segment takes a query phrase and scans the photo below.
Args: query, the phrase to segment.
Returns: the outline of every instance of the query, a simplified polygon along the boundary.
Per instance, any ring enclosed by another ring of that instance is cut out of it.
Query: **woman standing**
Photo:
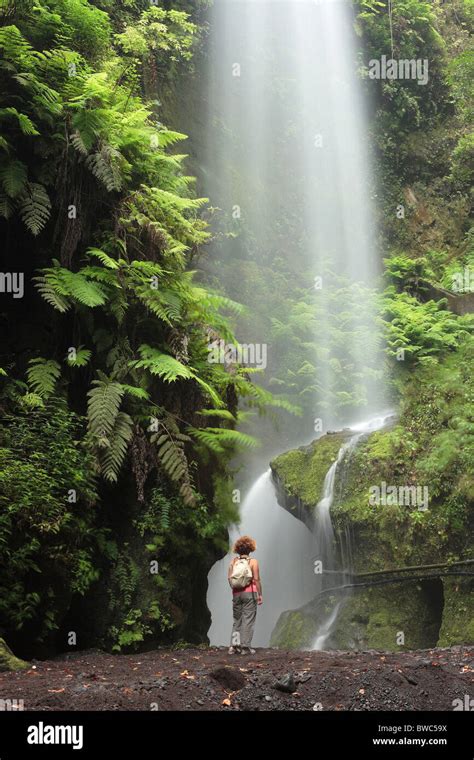
[[[256,620],[257,606],[262,604],[262,588],[258,561],[248,556],[256,550],[256,543],[250,536],[242,536],[236,540],[232,551],[237,555],[231,562],[228,571],[228,581],[233,593],[233,624],[231,642],[229,654],[252,654],[256,651],[251,648],[251,644]]]

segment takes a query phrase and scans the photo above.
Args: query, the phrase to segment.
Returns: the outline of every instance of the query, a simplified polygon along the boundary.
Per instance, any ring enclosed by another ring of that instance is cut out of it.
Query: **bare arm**
[[[258,596],[262,597],[262,585],[261,581],[258,561],[256,559],[252,559],[251,562],[252,570],[253,574],[253,578],[257,587]]]

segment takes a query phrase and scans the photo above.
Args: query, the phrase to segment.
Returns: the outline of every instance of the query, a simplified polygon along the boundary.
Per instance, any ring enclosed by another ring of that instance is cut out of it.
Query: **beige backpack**
[[[234,562],[230,579],[230,584],[233,589],[241,590],[247,587],[252,580],[253,576],[252,570],[250,566],[250,558],[241,556],[234,561]]]

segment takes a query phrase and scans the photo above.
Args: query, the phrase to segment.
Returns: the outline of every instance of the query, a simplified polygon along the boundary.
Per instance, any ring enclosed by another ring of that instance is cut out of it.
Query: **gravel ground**
[[[125,711],[142,710],[245,711],[302,710],[359,711],[382,710],[453,710],[453,701],[473,694],[474,647],[457,647],[397,653],[332,651],[328,652],[289,651],[273,649],[259,649],[251,656],[229,655],[225,648],[162,649],[134,655],[110,655],[97,651],[77,652],[46,661],[32,662],[29,670],[0,674],[0,699],[22,699],[26,711],[43,710],[116,710]]]

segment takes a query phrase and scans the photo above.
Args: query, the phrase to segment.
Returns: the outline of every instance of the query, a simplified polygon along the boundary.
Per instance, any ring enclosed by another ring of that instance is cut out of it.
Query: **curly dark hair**
[[[240,537],[235,541],[234,545],[233,550],[236,554],[243,555],[248,555],[256,550],[256,541],[249,536],[245,535]]]

